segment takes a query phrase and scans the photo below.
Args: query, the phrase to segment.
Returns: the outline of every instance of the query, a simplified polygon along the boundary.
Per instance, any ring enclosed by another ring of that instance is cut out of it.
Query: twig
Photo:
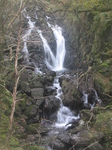
[[[4,87],[1,83],[0,86],[3,87],[12,97],[12,94],[9,90],[5,88],[5,85]]]
[[[97,141],[91,144],[82,150],[87,150],[85,149],[89,148],[95,144],[99,142],[100,141]]]

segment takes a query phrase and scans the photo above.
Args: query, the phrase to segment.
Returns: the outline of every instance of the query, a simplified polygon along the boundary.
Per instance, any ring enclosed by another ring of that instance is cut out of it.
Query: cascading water
[[[28,16],[23,15],[28,19],[28,23],[29,27],[25,34],[24,36],[23,34],[22,40],[23,38],[24,46],[22,51],[25,55],[25,59],[29,62],[29,58],[28,60],[29,54],[27,46],[27,42],[29,38],[29,36],[30,36],[33,29],[34,29],[35,23],[36,22],[32,22],[30,17],[27,15]],[[25,10],[24,9],[24,11],[25,11]]]
[[[94,99],[93,103],[89,103],[88,100],[89,93],[88,95],[84,90],[83,95],[83,97],[82,98],[84,102],[85,107],[86,105],[90,106],[91,109],[93,109],[96,103],[100,103],[101,101],[98,97],[98,95],[95,89],[91,89],[94,93]]]
[[[41,30],[37,29],[37,31],[39,34],[42,40],[44,48],[45,56],[45,62],[47,66],[50,70],[56,71],[60,71],[64,70],[63,63],[64,65],[64,60],[66,51],[65,46],[65,40],[63,36],[62,35],[62,30],[59,26],[55,25],[57,26],[50,25],[47,21],[49,27],[51,28],[54,34],[56,41],[57,45],[56,52],[56,57],[53,53],[47,41],[43,36]]]
[[[57,45],[56,52],[55,62],[55,66],[54,70],[57,71],[65,69],[63,67],[66,50],[65,47],[65,40],[63,36],[62,35],[62,28],[57,25],[54,26],[52,25],[48,22],[47,22],[49,27],[51,28],[54,34],[56,41]]]
[[[73,121],[79,119],[79,114],[78,116],[74,116],[72,112],[69,108],[64,106],[62,102],[61,96],[63,93],[62,94],[62,89],[61,89],[58,77],[56,78],[55,78],[53,86],[56,88],[57,88],[57,93],[56,97],[60,100],[60,108],[57,113],[57,122],[55,123],[55,127],[59,128],[63,127],[67,128],[73,124],[71,123],[75,122]]]
[[[34,29],[35,31],[35,22],[33,22],[31,21],[31,17],[27,14],[25,13],[27,13],[25,8],[22,12],[25,18],[28,19],[28,26],[29,26],[27,31],[26,32],[22,37],[24,44],[22,51],[24,54],[25,55],[24,58],[27,62],[28,64],[29,62],[29,53],[27,45],[27,43],[31,34]],[[37,75],[38,73],[41,74],[42,74],[42,73],[39,68],[38,68],[36,64],[34,64],[35,68],[35,71]]]
[[[37,29],[37,31],[39,34],[43,42],[44,49],[45,53],[45,60],[46,64],[49,69],[58,72],[56,71],[60,71],[64,70],[63,63],[64,65],[64,60],[66,51],[65,46],[65,40],[63,36],[62,35],[62,30],[58,25],[54,26],[47,22],[49,27],[51,28],[54,34],[56,41],[57,45],[56,52],[56,57],[53,53],[49,45],[48,44],[47,40],[43,37],[41,30]],[[60,100],[60,108],[58,112],[57,113],[57,122],[55,123],[55,127],[59,128],[63,127],[67,128],[67,127],[72,125],[68,123],[72,122],[72,124],[74,120],[79,119],[79,116],[74,116],[70,109],[64,106],[62,102],[61,95],[63,94],[62,91],[61,87],[60,86],[59,80],[59,76],[56,76],[56,77],[54,81],[53,86],[57,89],[57,93],[56,97]]]

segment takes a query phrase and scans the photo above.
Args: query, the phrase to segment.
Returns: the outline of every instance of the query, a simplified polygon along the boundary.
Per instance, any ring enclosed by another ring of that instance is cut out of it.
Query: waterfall
[[[57,71],[65,69],[63,67],[66,50],[65,47],[65,40],[63,36],[62,35],[62,28],[57,25],[54,26],[52,25],[48,22],[47,22],[49,27],[51,28],[55,37],[57,46],[56,51],[56,55],[55,60],[56,58],[55,63],[56,65],[54,70]]]
[[[57,93],[56,97],[60,100],[60,108],[57,113],[57,120],[55,124],[55,127],[60,128],[65,127],[63,128],[67,128],[72,125],[72,123],[76,120],[80,118],[79,115],[77,116],[76,117],[68,107],[64,106],[62,101],[61,96],[63,93],[59,82],[59,78],[57,76],[54,81],[53,86],[57,89]]]
[[[41,30],[37,29],[37,31],[39,34],[42,40],[44,48],[45,56],[45,62],[47,66],[50,70],[56,71],[60,71],[64,70],[63,63],[64,65],[64,60],[66,51],[65,46],[65,40],[63,36],[62,35],[62,29],[57,25],[55,26],[51,25],[47,22],[49,27],[51,28],[54,34],[56,41],[57,46],[56,51],[56,57],[53,53],[47,41],[44,37]]]
[[[34,28],[35,22],[32,22],[30,17],[27,15],[28,16],[23,15],[28,19],[28,25],[29,25],[28,29],[24,35],[22,37],[24,44],[22,52],[26,55],[25,56],[24,58],[29,62],[29,57],[28,59],[29,55],[29,52],[27,47],[27,43],[30,35],[31,35],[31,33]],[[25,10],[24,9],[24,11],[25,11]]]
[[[22,37],[24,44],[22,51],[23,52],[25,56],[24,57],[24,58],[29,64],[29,53],[27,45],[27,43],[31,34],[34,29],[35,31],[35,22],[33,22],[32,23],[31,18],[27,13],[25,8],[22,12],[24,16],[28,21],[28,27],[29,25],[28,29]],[[40,70],[34,62],[35,69],[35,73],[38,74],[43,74],[41,70],[40,72]],[[36,17],[37,19],[37,16]]]
[[[90,106],[91,109],[93,109],[96,103],[101,103],[101,101],[98,97],[98,95],[95,89],[91,89],[93,92],[94,90],[94,98],[93,96],[94,101],[91,103],[88,102],[88,98],[89,94],[87,94],[84,90],[83,95],[83,97],[82,98],[84,102],[85,107],[86,105]]]
[[[63,66],[64,62],[65,55],[66,51],[65,46],[65,40],[63,36],[62,35],[62,29],[58,25],[54,26],[47,22],[48,26],[52,29],[56,42],[57,47],[56,48],[56,55],[54,55],[47,41],[44,37],[41,30],[37,29],[37,31],[39,34],[41,39],[42,39],[45,55],[45,62],[47,66],[49,69],[58,72],[56,71],[61,71],[65,69]],[[60,85],[59,80],[59,76],[55,76],[57,77],[54,80],[53,86],[57,89],[57,93],[56,97],[60,100],[60,108],[57,113],[57,120],[54,126],[57,128],[67,128],[67,127],[72,125],[72,124],[75,120],[79,119],[79,116],[74,116],[74,115],[70,109],[64,106],[62,101],[61,96],[63,94]]]
[[[55,57],[51,49],[48,44],[47,40],[43,37],[42,32],[41,30],[37,29],[37,31],[39,34],[43,42],[44,49],[45,55],[45,62],[47,66],[50,70],[54,70],[55,66]]]

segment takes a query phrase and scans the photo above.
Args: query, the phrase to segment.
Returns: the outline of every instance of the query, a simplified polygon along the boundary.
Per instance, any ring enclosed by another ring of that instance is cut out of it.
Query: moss
[[[96,116],[96,121],[94,125],[94,127],[96,131],[104,133],[105,137],[104,136],[104,141],[101,143],[107,148],[111,148],[112,144],[111,146],[112,136],[112,112],[110,111],[106,111],[101,113],[97,115]]]
[[[31,145],[30,150],[46,150],[44,148],[37,146],[32,146]]]
[[[15,147],[19,147],[19,141],[13,137],[12,137],[10,141],[10,147],[17,148]]]
[[[30,124],[32,125],[28,125],[27,130],[28,133],[36,134],[38,132],[39,124]]]
[[[112,86],[112,82],[110,81],[108,77],[103,76],[101,73],[98,73],[94,75],[95,79],[95,85],[96,89],[97,89],[103,93],[107,93],[107,94],[111,93]]]

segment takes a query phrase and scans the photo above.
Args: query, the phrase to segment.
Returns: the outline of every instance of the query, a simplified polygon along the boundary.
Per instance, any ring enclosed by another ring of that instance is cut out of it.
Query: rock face
[[[76,87],[75,82],[75,80],[67,79],[65,78],[62,82],[62,88],[64,96],[63,101],[64,105],[68,106],[72,109],[75,109],[76,110],[82,107],[83,103],[82,98],[81,100],[82,95],[78,90]]]

